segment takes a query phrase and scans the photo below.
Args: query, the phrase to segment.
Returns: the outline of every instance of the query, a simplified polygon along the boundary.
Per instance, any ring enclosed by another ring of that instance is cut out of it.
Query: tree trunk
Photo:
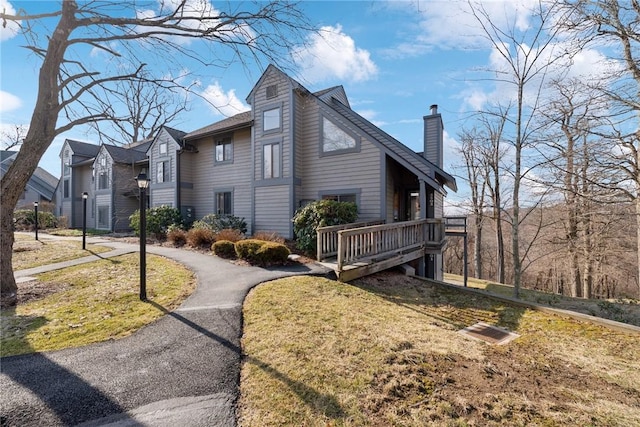
[[[0,234],[2,241],[0,245],[0,264],[2,268],[0,272],[0,297],[4,306],[15,305],[17,290],[12,264],[12,250],[14,241],[13,230],[13,212],[18,201],[28,182],[38,165],[39,161],[56,136],[56,125],[60,107],[58,96],[59,92],[58,81],[59,71],[64,58],[68,38],[74,26],[74,14],[77,7],[76,3],[72,1],[65,1],[62,5],[62,14],[56,30],[52,33],[39,75],[38,94],[29,128],[21,149],[0,182],[0,223],[2,227]]]

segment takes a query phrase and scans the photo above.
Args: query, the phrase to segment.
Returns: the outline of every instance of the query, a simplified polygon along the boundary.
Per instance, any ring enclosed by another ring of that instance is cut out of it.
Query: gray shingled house
[[[352,110],[343,87],[339,86],[313,93],[274,66],[269,66],[247,97],[251,110],[175,138],[167,132],[153,141],[148,152],[151,175],[150,202],[152,206],[167,204],[189,212],[197,218],[210,213],[232,214],[246,219],[251,233],[262,230],[274,231],[287,238],[293,238],[292,217],[297,209],[309,201],[321,199],[352,201],[358,205],[359,217],[363,221],[381,219],[389,223],[425,218],[442,218],[445,187],[456,191],[456,180],[443,170],[443,121],[435,105],[424,118],[424,149],[421,156]],[[440,251],[430,256],[429,277],[441,277],[442,258]]]

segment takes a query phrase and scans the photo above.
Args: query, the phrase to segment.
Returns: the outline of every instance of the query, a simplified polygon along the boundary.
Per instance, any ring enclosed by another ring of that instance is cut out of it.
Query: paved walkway
[[[300,265],[268,269],[238,266],[216,257],[185,250],[148,245],[147,252],[171,258],[192,269],[197,277],[197,289],[179,308],[127,338],[73,349],[2,358],[0,362],[0,391],[1,395],[0,426],[51,426],[72,425],[95,426],[235,426],[241,356],[242,303],[249,290],[259,283],[287,276],[306,274],[327,274],[327,270],[315,264]],[[114,251],[83,258],[84,262],[139,250],[137,245],[91,237],[87,243],[98,243],[112,247]],[[42,270],[31,269],[16,272],[16,278],[29,276]],[[76,260],[52,265],[47,269],[58,268],[80,262]],[[41,239],[53,237],[41,234]]]

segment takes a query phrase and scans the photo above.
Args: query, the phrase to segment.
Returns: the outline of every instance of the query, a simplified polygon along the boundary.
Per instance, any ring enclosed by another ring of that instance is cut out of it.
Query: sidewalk
[[[89,426],[236,426],[235,408],[239,392],[239,377],[241,362],[242,304],[248,291],[257,284],[285,276],[310,274],[323,275],[329,271],[316,264],[299,265],[268,269],[239,266],[213,256],[185,250],[148,245],[147,252],[171,258],[193,270],[197,278],[197,289],[179,308],[127,338],[74,349],[5,358],[1,360],[0,388],[3,394],[1,425],[40,426],[82,425]],[[113,247],[113,251],[102,254],[98,257],[138,251],[138,245],[91,237],[87,242]],[[16,272],[16,277],[28,277],[34,269]],[[83,262],[95,260],[96,256],[82,258]],[[56,264],[47,268],[59,267],[65,263]]]

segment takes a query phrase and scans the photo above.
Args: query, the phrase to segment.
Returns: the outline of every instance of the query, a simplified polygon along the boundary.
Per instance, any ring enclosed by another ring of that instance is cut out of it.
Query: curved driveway
[[[277,269],[238,266],[216,257],[185,250],[153,246],[148,246],[147,251],[173,259],[192,269],[197,275],[197,289],[178,309],[126,338],[73,349],[2,358],[0,362],[0,391],[2,395],[0,426],[49,426],[70,425],[97,426],[235,426],[241,356],[242,303],[250,288],[262,282],[292,275],[307,274],[326,274],[327,270],[315,264],[299,265]],[[137,245],[92,239],[89,241],[113,247],[121,252],[137,251]]]

